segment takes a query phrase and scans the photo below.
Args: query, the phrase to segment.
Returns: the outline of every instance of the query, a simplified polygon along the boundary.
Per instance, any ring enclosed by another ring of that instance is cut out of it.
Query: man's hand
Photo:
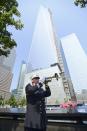
[[[39,85],[41,87],[44,85],[40,82]]]
[[[46,90],[48,87],[49,89],[48,82],[46,80],[46,78],[44,82]]]
[[[48,85],[48,83],[46,79],[44,81],[45,86],[46,85]]]

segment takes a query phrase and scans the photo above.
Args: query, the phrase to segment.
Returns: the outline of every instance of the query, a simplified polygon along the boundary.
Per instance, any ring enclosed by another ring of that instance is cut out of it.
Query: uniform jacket
[[[47,97],[51,95],[51,92],[49,87],[46,88],[46,90],[43,90],[41,83],[39,89],[38,86],[31,87],[33,86],[30,84],[29,84],[25,87],[26,95],[27,103],[27,107],[25,119],[25,127],[34,128],[40,129],[44,129],[46,127],[47,123],[46,113],[45,108],[45,97]]]

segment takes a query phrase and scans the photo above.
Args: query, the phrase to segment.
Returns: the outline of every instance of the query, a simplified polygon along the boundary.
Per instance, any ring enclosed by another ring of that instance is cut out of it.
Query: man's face
[[[32,80],[32,84],[36,84],[35,85],[39,83],[39,79],[37,78],[33,78]]]

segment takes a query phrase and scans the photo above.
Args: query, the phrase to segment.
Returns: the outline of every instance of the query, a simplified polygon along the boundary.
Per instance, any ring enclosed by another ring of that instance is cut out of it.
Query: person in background
[[[25,88],[26,96],[27,104],[26,113],[24,127],[25,131],[46,131],[47,121],[46,113],[45,104],[45,97],[49,97],[51,94],[50,88],[49,87],[47,83],[45,82],[44,81],[45,85],[45,90],[42,88],[43,84],[39,82],[40,77],[37,75],[33,75],[32,78],[31,82],[33,83],[29,84],[31,83],[27,84],[27,86]]]

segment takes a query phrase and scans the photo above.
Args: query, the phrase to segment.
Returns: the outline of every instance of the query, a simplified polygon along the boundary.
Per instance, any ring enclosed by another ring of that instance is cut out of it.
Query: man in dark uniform
[[[51,92],[49,87],[48,84],[45,83],[45,89],[47,90],[43,90],[42,85],[43,87],[43,84],[39,82],[39,78],[40,80],[39,76],[35,75],[32,78],[32,83],[27,85],[25,88],[26,94],[27,103],[27,107],[25,119],[25,125],[24,123],[25,129],[25,131],[46,131],[47,121],[46,115],[45,104],[45,97],[47,97],[51,95]]]

